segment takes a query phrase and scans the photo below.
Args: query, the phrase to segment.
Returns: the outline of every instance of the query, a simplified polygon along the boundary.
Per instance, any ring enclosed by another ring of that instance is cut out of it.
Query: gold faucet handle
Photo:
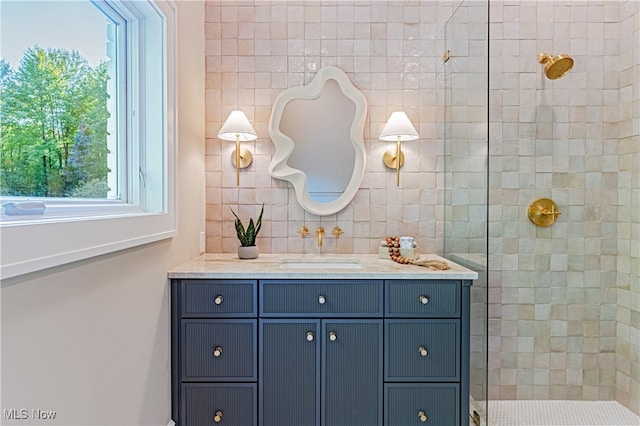
[[[339,226],[335,226],[332,231],[331,233],[337,238],[339,238],[342,233],[344,233],[340,227]]]
[[[305,226],[304,225],[297,231],[295,231],[301,235],[301,238],[305,238],[308,233],[309,233],[309,229]]]
[[[543,209],[540,213],[541,215],[548,216],[556,216],[562,214],[560,211],[555,210],[554,206],[551,206],[553,207],[549,210],[547,209]]]

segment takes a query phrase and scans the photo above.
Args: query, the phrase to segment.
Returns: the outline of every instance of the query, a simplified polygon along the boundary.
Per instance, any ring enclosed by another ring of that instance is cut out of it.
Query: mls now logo
[[[56,416],[56,411],[36,409],[32,409],[30,410],[22,408],[23,409],[3,409],[3,418],[6,420],[22,420],[31,418],[38,420],[53,420]]]

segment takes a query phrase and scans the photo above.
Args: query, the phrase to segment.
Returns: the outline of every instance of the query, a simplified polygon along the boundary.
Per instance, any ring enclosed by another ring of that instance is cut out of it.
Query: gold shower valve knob
[[[545,227],[552,225],[557,220],[557,216],[561,214],[556,203],[552,200],[547,198],[541,198],[534,201],[529,205],[528,212],[528,216],[531,222],[538,226]]]

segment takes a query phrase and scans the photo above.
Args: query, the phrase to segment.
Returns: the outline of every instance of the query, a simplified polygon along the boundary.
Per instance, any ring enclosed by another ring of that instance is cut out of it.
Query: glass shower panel
[[[486,410],[488,361],[487,356],[488,339],[487,324],[488,283],[487,276],[487,218],[488,182],[488,3],[464,0],[453,7],[452,14],[444,28],[443,36],[445,49],[442,65],[438,70],[438,87],[442,92],[443,115],[442,130],[445,137],[444,166],[444,254],[451,260],[477,272],[479,277],[472,287],[471,300],[471,323],[470,424],[487,424]]]

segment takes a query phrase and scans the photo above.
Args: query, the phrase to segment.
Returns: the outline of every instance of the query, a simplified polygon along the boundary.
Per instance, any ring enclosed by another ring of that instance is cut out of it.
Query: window
[[[122,20],[115,13],[105,14],[87,0],[70,2],[3,2],[3,26],[7,40],[2,47],[2,93],[0,114],[2,125],[0,150],[0,195],[20,200],[25,198],[43,200],[50,204],[57,198],[86,198],[113,199],[117,198],[119,180],[108,178],[117,174],[112,159],[118,156],[117,135],[112,128],[125,97],[114,89],[119,74],[114,64],[121,63],[116,45],[121,37]],[[17,215],[4,220],[19,219]]]
[[[4,58],[0,64],[1,113],[0,130],[0,202],[5,207],[0,210],[1,277],[5,278],[169,237],[175,234],[174,181],[175,137],[175,12],[171,2],[78,0],[73,2],[55,1],[33,3],[30,8],[52,5],[56,13],[72,14],[77,25],[67,25],[56,19],[49,19],[59,31],[76,42],[91,38],[90,33],[102,38],[102,49],[75,47],[44,47],[49,39],[56,39],[57,34],[45,31],[41,44],[33,43],[16,68]],[[2,2],[2,53],[15,49],[17,37],[11,37],[11,5],[30,2]],[[36,103],[35,90],[22,87],[37,82],[49,82],[53,87],[47,95],[49,103]],[[35,118],[19,108],[15,99],[25,103],[32,102],[30,110],[42,113]],[[25,71],[30,65],[32,70],[50,73],[30,81]],[[22,89],[22,98],[13,98],[12,108],[5,108],[14,92]],[[36,152],[31,158],[22,154],[29,149]],[[25,28],[16,27],[15,31],[25,32]],[[72,5],[73,12],[64,8]],[[91,60],[84,56],[96,56]]]

